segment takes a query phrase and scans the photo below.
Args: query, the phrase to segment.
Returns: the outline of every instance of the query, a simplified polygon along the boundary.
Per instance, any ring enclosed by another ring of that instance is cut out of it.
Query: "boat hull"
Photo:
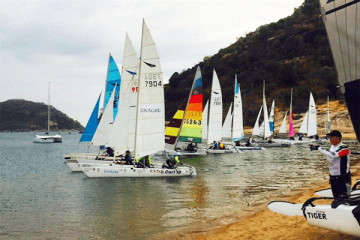
[[[62,139],[61,135],[53,135],[45,136],[35,135],[35,138],[33,139],[33,143],[62,143]]]
[[[242,151],[256,151],[263,150],[263,148],[261,147],[253,147],[239,146],[235,146],[235,149]]]
[[[304,214],[309,224],[314,226],[331,230],[355,236],[360,237],[360,223],[358,222],[360,219],[360,212],[359,206],[353,206],[341,205],[336,208],[333,208],[329,205],[317,205],[313,207],[308,205],[305,209]],[[354,217],[357,216],[358,220]]]
[[[205,152],[212,154],[219,154],[230,153],[234,153],[234,150],[228,149],[207,149],[207,151]]]
[[[156,177],[175,177],[192,176],[196,176],[196,170],[194,167],[186,166],[181,166],[174,169],[170,169],[159,167],[159,166],[151,168],[138,168],[131,165],[111,165],[107,166],[85,167],[82,167],[83,172],[89,177],[115,177],[140,178],[147,177],[151,178]]]

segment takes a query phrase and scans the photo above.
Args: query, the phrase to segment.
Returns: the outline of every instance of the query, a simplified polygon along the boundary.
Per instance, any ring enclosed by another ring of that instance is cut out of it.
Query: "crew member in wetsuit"
[[[329,135],[331,144],[330,151],[326,151],[317,145],[310,145],[310,150],[319,150],[323,155],[327,156],[327,160],[329,164],[330,178],[330,182],[333,195],[335,199],[331,207],[337,207],[336,201],[338,202],[344,200],[348,198],[350,194],[351,182],[351,178],[349,166],[350,166],[350,152],[347,146],[343,145],[341,141],[342,137],[341,133],[337,130],[333,130]]]

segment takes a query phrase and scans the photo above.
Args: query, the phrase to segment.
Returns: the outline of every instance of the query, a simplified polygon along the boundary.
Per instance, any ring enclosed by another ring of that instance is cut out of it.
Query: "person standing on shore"
[[[329,164],[330,177],[330,181],[332,192],[336,202],[347,199],[350,194],[351,182],[351,178],[349,166],[350,166],[350,152],[347,146],[343,145],[341,141],[342,137],[341,133],[337,130],[334,130],[329,133],[331,146],[329,151],[323,149],[317,145],[310,145],[310,151],[316,150],[320,151],[323,155],[327,156],[327,160]],[[337,207],[333,204],[332,206]]]

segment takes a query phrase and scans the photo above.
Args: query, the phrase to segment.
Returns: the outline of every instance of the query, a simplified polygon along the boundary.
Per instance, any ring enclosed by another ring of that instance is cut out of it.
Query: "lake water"
[[[211,228],[212,220],[221,218],[223,223],[229,223],[234,220],[232,214],[236,212],[256,211],[256,204],[268,202],[276,196],[287,194],[290,190],[304,187],[328,178],[327,164],[321,154],[309,151],[306,147],[302,146],[232,154],[212,155],[188,158],[182,158],[184,163],[195,166],[197,170],[197,177],[148,179],[124,178],[88,178],[85,174],[72,172],[64,162],[63,155],[73,152],[91,152],[87,144],[78,143],[80,135],[74,132],[70,134],[62,133],[64,143],[50,144],[32,144],[34,133],[0,133],[1,146],[0,175],[0,239],[151,239],[160,233],[189,228],[203,224]],[[352,164],[359,163],[359,159],[352,158]],[[351,146],[359,148],[354,141]]]

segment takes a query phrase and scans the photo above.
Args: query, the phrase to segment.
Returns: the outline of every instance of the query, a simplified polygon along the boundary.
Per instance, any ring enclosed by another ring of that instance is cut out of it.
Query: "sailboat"
[[[202,113],[203,109],[203,98],[202,79],[200,67],[198,65],[195,75],[192,87],[187,101],[182,103],[180,107],[171,120],[169,124],[165,130],[165,137],[166,149],[170,149],[170,154],[175,154],[179,153],[182,155],[207,155],[206,151],[203,151],[197,147],[198,143],[201,143],[202,139],[202,133],[203,117]],[[191,147],[184,148],[178,147],[180,143],[184,143],[191,144]],[[196,144],[194,147],[193,144]]]
[[[232,137],[232,124],[233,120],[232,109],[232,103],[231,103],[226,116],[222,127],[222,138],[223,140],[227,139],[231,139]]]
[[[137,97],[136,116],[134,150],[134,158],[138,159],[148,155],[152,155],[165,149],[165,136],[164,132],[165,120],[164,91],[162,73],[159,57],[153,40],[149,30],[144,21],[143,22],[140,60],[139,77],[139,84]],[[196,169],[191,166],[179,166],[174,169],[170,169],[162,168],[162,164],[158,164],[154,163],[153,167],[139,168],[132,165],[110,164],[102,164],[92,167],[82,167],[83,172],[89,177],[168,177],[191,176],[196,175]]]
[[[74,153],[66,154],[63,156],[72,171],[81,171],[80,162],[79,164],[78,160],[86,160],[93,161],[101,159],[102,160],[108,159],[108,157],[104,150],[107,138],[102,136],[109,134],[108,133],[111,129],[112,123],[116,117],[118,111],[119,101],[119,94],[121,81],[121,77],[116,63],[113,57],[109,54],[107,73],[105,84],[105,90],[103,102],[102,113],[100,110],[100,95],[91,114],[85,129],[80,139],[80,143],[92,143],[91,147],[92,146],[98,147],[98,152],[92,153]],[[113,96],[112,104],[108,104],[112,93],[114,93]],[[108,117],[103,118],[106,109]],[[106,124],[102,124],[99,128],[99,124],[103,121],[104,123],[106,118]],[[95,132],[99,132],[96,138],[94,139]],[[113,157],[112,159],[108,161],[114,161]]]
[[[49,136],[50,132],[50,83],[49,81],[48,88],[48,111],[47,128],[47,132],[45,132],[45,135],[35,135],[35,137],[33,140],[34,143],[61,143],[62,141],[62,137],[60,134],[50,135]]]
[[[348,109],[358,141],[360,142],[360,78],[360,64],[358,51],[360,47],[360,35],[356,34],[360,21],[360,1],[356,0],[351,1],[331,0],[333,1],[324,0],[320,0],[320,4],[326,29],[334,60],[339,83],[344,94]],[[297,204],[289,202],[280,201],[276,201],[269,203],[268,207],[271,211],[283,214],[289,216],[304,216],[306,220],[310,225],[339,232],[355,236],[360,237],[359,213],[360,203],[360,199],[359,195],[351,195],[348,200],[344,200],[338,207],[334,208],[329,204],[315,204],[314,201],[324,198],[314,198],[306,200],[304,204],[302,203]]]
[[[265,93],[265,80],[263,83],[263,107],[262,107],[264,114],[263,113],[264,118],[263,125],[263,132],[260,132],[260,136],[263,136],[264,142],[261,142],[256,145],[259,147],[269,148],[278,147],[289,147],[290,145],[291,144],[283,143],[277,143],[271,140],[272,133],[271,133],[270,129],[269,118],[267,108]]]
[[[223,109],[222,104],[222,95],[221,88],[218,77],[214,68],[213,73],[212,86],[210,100],[208,121],[208,135],[207,144],[213,144],[213,142],[217,142],[222,140],[222,113]],[[208,153],[231,153],[234,151],[226,148],[222,149],[214,149],[210,147],[207,150]]]
[[[202,131],[202,143],[207,143],[208,133],[208,113],[209,109],[208,104],[209,106],[209,100],[208,100],[205,105],[204,109],[203,110],[203,114]]]
[[[242,100],[240,88],[240,84],[237,79],[237,77],[235,74],[234,95],[234,108],[232,126],[232,141],[236,143],[236,142],[240,142],[244,137],[243,121],[243,117]],[[249,150],[262,150],[262,148],[261,147],[251,146],[234,146],[237,151],[242,150],[240,151]]]

